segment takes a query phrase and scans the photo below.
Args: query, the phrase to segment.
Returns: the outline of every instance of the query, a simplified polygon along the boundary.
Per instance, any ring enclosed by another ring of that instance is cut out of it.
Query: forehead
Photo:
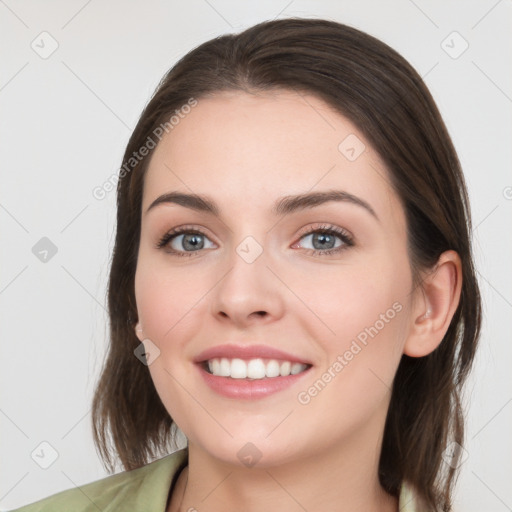
[[[201,99],[162,139],[155,150],[145,177],[143,204],[144,211],[158,195],[171,191],[209,195],[227,206],[240,201],[245,210],[252,209],[260,213],[271,206],[277,197],[319,190],[340,189],[363,198],[373,206],[376,211],[393,215],[400,215],[401,205],[389,183],[389,174],[383,162],[354,124],[319,98],[311,94],[281,90],[256,94],[234,91],[221,92],[212,97]]]

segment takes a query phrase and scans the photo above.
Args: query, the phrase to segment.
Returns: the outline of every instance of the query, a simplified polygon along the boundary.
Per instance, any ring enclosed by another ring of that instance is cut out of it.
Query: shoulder
[[[188,452],[185,448],[134,470],[118,473],[93,482],[63,491],[36,502],[11,511],[12,512],[90,512],[95,511],[110,512],[115,510],[132,511],[164,511],[169,491],[175,476],[187,461]]]

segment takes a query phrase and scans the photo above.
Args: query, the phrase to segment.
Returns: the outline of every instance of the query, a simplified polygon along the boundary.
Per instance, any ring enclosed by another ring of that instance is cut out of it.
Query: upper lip
[[[264,345],[246,345],[224,344],[206,349],[194,358],[194,362],[201,363],[216,358],[226,358],[230,359],[237,358],[246,360],[259,358],[266,359],[274,359],[307,364],[311,363],[298,356]]]

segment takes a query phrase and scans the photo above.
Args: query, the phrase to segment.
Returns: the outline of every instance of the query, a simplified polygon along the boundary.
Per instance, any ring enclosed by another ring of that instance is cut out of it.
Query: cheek
[[[327,411],[334,421],[339,421],[339,410],[353,410],[355,418],[367,417],[388,395],[402,353],[408,318],[408,295],[410,288],[410,277],[407,264],[397,258],[387,258],[383,253],[380,258],[372,259],[372,265],[360,265],[340,268],[337,277],[333,276],[332,267],[323,269],[302,283],[299,293],[310,310],[302,321],[305,331],[312,332],[323,355],[317,374],[302,388],[303,394],[298,397],[299,403],[312,405],[305,410]]]
[[[400,269],[383,255],[376,264],[372,261],[373,265],[349,265],[335,269],[331,266],[320,267],[313,272],[306,272],[289,277],[294,284],[294,291],[308,311],[305,317],[310,325],[314,325],[319,340],[335,349],[342,349],[346,342],[358,336],[363,342],[369,330],[374,334],[373,325],[379,331],[390,330],[388,325],[397,324],[398,310],[403,308],[405,298],[409,290],[410,280],[406,271]]]
[[[326,424],[336,425],[333,435],[338,431],[349,432],[367,423],[376,412],[382,415],[387,408],[394,376],[401,358],[408,312],[402,289],[397,282],[375,285],[375,281],[365,273],[346,280],[347,287],[345,293],[337,292],[322,300],[323,308],[321,312],[323,322],[329,329],[317,321],[315,326],[317,342],[325,356],[312,378],[302,386],[297,398],[306,421],[315,424],[314,417],[322,417]],[[320,305],[320,295],[316,303]]]
[[[170,415],[185,431],[191,430],[187,423],[191,397],[185,393],[179,383],[192,382],[195,376],[191,374],[191,367],[181,364],[187,347],[187,341],[193,338],[200,324],[197,317],[201,308],[200,298],[206,293],[190,280],[190,273],[164,267],[153,259],[150,263],[143,256],[139,261],[135,277],[135,292],[138,315],[143,328],[145,338],[149,338],[159,349],[159,355],[148,368],[158,394]]]
[[[144,331],[144,335],[158,343],[170,338],[177,332],[187,328],[194,315],[194,306],[205,293],[200,290],[196,279],[192,280],[186,272],[161,268],[157,263],[146,264],[146,260],[140,259],[135,278],[135,292],[138,315]]]

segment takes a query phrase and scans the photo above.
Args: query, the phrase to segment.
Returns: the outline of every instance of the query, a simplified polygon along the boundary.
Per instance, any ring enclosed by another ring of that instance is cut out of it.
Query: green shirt
[[[81,486],[63,491],[26,506],[16,509],[10,512],[99,512],[133,512],[137,511],[152,512],[165,512],[169,496],[180,472],[188,463],[188,449],[184,448],[153,462],[134,470],[118,473]],[[399,512],[416,512],[412,490],[409,486],[403,484],[399,499]]]

